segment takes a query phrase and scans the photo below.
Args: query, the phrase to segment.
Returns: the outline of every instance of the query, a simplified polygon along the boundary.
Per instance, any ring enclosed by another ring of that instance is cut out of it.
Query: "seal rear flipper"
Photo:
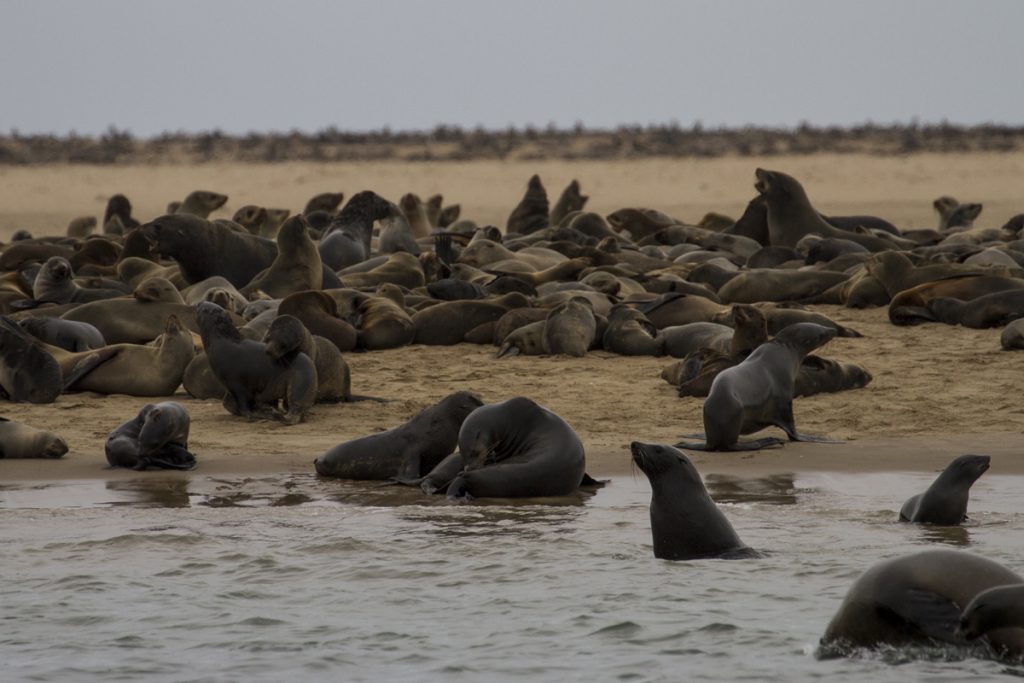
[[[786,442],[776,437],[767,437],[765,438],[748,441],[741,441],[726,447],[716,448],[709,446],[706,442],[702,443],[695,443],[681,442],[674,445],[677,447],[696,451],[713,452],[748,451],[760,450],[766,448],[781,447]]]
[[[11,311],[18,311],[29,310],[37,308],[46,302],[33,299],[18,299],[8,303],[7,306]]]
[[[585,472],[584,473],[578,488],[583,489],[595,489],[602,488],[609,484],[611,480],[599,480],[595,479]]]
[[[891,323],[895,325],[904,325],[902,326],[916,325],[925,322],[938,322],[933,314],[927,307],[919,306],[898,306],[894,307],[890,306],[888,314]]]
[[[195,456],[185,448],[172,444],[168,444],[157,451],[149,454],[139,456],[137,464],[132,468],[138,471],[142,471],[148,468],[168,469],[188,471],[195,468],[197,464]]]
[[[357,395],[351,394],[348,396],[343,398],[342,402],[348,403],[352,402],[373,401],[381,403],[388,403],[392,400],[373,396]]]
[[[74,385],[97,368],[118,355],[121,349],[107,347],[90,354],[76,363],[67,376],[63,380],[63,390],[68,391],[73,389]]]
[[[907,589],[886,596],[885,603],[876,606],[877,615],[894,628],[911,637],[925,637],[944,642],[962,642],[955,634],[960,622],[961,608],[952,600],[945,596],[933,592],[917,589]]]

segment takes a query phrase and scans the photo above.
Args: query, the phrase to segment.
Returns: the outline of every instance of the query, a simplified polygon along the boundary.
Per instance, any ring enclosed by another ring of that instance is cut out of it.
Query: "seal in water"
[[[559,416],[524,396],[477,408],[463,423],[458,441],[463,468],[447,488],[448,499],[467,500],[484,497],[490,498],[566,496],[578,489],[585,476],[585,455],[583,446],[576,432]]]
[[[396,479],[401,483],[416,483],[433,469],[455,449],[460,428],[467,416],[483,404],[478,395],[465,391],[460,391],[423,410],[404,424],[384,432],[358,438],[341,443],[314,460],[315,469],[319,475],[361,480],[379,480]]]
[[[19,422],[13,421],[0,417],[0,458],[49,458],[53,459],[60,458],[68,452],[68,447],[62,438],[51,432],[37,429]]]
[[[652,489],[650,513],[655,558],[670,560],[688,560],[712,558],[727,559],[761,558],[761,554],[742,543],[731,524],[709,495],[697,470],[685,454],[670,446],[643,443],[634,441],[630,446],[633,462],[649,479]]]
[[[812,323],[798,323],[784,328],[774,339],[759,346],[740,364],[722,371],[714,380],[703,408],[706,444],[676,444],[696,450],[755,450],[782,442],[775,437],[740,443],[739,436],[756,432],[773,425],[783,429],[791,441],[808,441],[826,443],[837,443],[827,439],[798,433],[795,426],[792,405],[795,389],[795,380],[804,356],[835,337],[836,330]]]
[[[227,392],[223,400],[224,406],[230,413],[248,418],[276,418],[287,424],[301,422],[316,400],[317,386],[316,370],[312,360],[302,352],[283,363],[276,361],[268,354],[264,343],[243,338],[225,311],[215,304],[204,302],[197,305],[196,316],[205,350],[213,373],[224,385]],[[278,409],[279,400],[284,402],[284,412]]]
[[[989,632],[1011,628],[1019,631],[1024,628],[1024,584],[1012,584],[991,588],[980,593],[963,609],[957,633],[960,637],[973,640],[986,636]],[[1011,654],[1005,651],[1001,654]]]
[[[899,521],[947,526],[959,525],[965,520],[970,488],[990,466],[990,457],[982,455],[962,455],[954,460],[939,476],[923,494],[917,494],[906,501],[902,507],[899,516]]]
[[[113,467],[124,467],[142,471],[149,468],[189,470],[196,466],[196,458],[188,449],[187,443],[190,425],[190,418],[185,408],[176,402],[163,402],[144,406],[135,418],[120,425],[108,436],[105,446],[105,453],[109,464]]]
[[[879,646],[932,645],[947,643],[963,643],[956,634],[961,618],[961,605],[967,605],[984,591],[999,586],[1024,583],[1020,576],[994,561],[963,551],[936,549],[902,556],[875,564],[855,581],[821,639],[820,656],[845,656],[856,648],[874,648]],[[1024,651],[1024,629],[1008,628],[988,633],[988,640],[997,651],[1019,654]]]

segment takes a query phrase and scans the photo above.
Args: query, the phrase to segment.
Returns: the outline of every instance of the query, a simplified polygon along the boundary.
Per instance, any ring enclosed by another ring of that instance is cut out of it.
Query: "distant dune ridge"
[[[23,134],[13,131],[0,137],[0,166],[61,163],[116,164],[313,161],[318,162],[352,161],[577,160],[607,160],[651,157],[698,158],[741,156],[808,155],[817,153],[891,155],[915,153],[1013,152],[1024,148],[1024,126],[995,125],[960,126],[947,123],[885,125],[869,123],[852,127],[812,126],[805,123],[792,128],[751,127],[733,128],[704,128],[699,122],[685,128],[679,124],[622,126],[612,130],[588,129],[580,125],[568,129],[527,127],[496,130],[440,125],[429,131],[394,132],[388,129],[366,132],[346,132],[332,127],[313,133],[293,131],[234,135],[215,130],[201,133],[168,132],[152,138],[136,138],[129,132],[112,127],[100,136]]]

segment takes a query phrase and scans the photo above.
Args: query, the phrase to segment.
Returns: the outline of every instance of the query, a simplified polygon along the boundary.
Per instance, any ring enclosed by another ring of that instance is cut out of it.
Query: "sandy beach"
[[[0,239],[21,227],[40,234],[60,234],[73,216],[100,215],[108,196],[125,192],[141,220],[157,216],[168,202],[199,188],[227,193],[231,200],[216,216],[228,216],[248,202],[300,210],[308,196],[327,190],[351,193],[369,188],[392,199],[407,191],[444,194],[446,203],[461,203],[463,217],[501,226],[532,173],[539,173],[552,195],[575,177],[591,198],[588,208],[604,213],[626,206],[647,206],[695,223],[708,210],[737,216],[752,195],[753,169],[760,165],[799,176],[818,209],[829,214],[877,214],[904,228],[934,227],[937,219],[930,202],[943,193],[986,206],[978,224],[998,226],[1020,211],[1019,182],[1024,173],[1024,154],[975,154],[952,156],[926,154],[895,159],[859,155],[602,162],[515,162],[228,165],[119,167],[72,166],[0,168]],[[701,431],[701,399],[681,399],[658,375],[672,359],[623,357],[597,351],[581,359],[544,357],[495,359],[494,348],[463,344],[455,347],[410,346],[392,351],[347,354],[355,392],[388,401],[316,406],[306,423],[291,427],[239,419],[228,414],[217,401],[193,401],[181,389],[176,397],[192,415],[191,445],[201,464],[194,472],[159,475],[184,478],[312,473],[312,458],[341,441],[395,426],[452,391],[470,389],[489,402],[523,394],[554,410],[578,430],[587,448],[589,473],[602,477],[627,471],[630,440],[674,443],[684,434]],[[962,452],[993,454],[993,473],[1024,473],[1018,446],[1024,427],[1024,409],[1018,399],[1020,355],[999,351],[999,331],[944,326],[896,327],[889,323],[885,309],[855,310],[823,306],[815,308],[865,336],[836,339],[818,352],[821,356],[863,364],[875,378],[865,389],[796,400],[795,415],[800,430],[844,440],[844,445],[794,444],[750,454],[697,454],[694,460],[703,472],[755,473],[812,470],[874,471],[939,469]],[[148,401],[142,398],[66,393],[53,405],[4,404],[1,415],[58,432],[72,451],[61,461],[0,461],[0,482],[20,483],[89,478],[114,480],[140,477],[138,473],[105,469],[103,446],[106,435]]]

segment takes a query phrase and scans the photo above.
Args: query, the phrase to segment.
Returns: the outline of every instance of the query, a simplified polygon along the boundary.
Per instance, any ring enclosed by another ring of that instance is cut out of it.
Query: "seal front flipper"
[[[909,636],[924,636],[942,642],[960,642],[956,635],[960,620],[961,608],[949,598],[934,592],[917,589],[904,589],[876,606],[877,614],[891,626]]]
[[[120,350],[112,347],[107,347],[89,355],[77,362],[66,377],[63,380],[63,390],[67,391],[72,389],[74,385],[94,370],[119,354]]]
[[[598,480],[590,476],[588,473],[584,472],[583,476],[579,485],[579,488],[584,489],[596,489],[605,487],[611,480]]]

